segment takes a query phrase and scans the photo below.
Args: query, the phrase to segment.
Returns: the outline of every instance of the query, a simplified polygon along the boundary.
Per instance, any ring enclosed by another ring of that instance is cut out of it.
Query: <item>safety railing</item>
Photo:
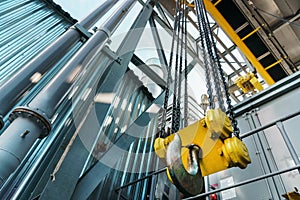
[[[285,129],[283,122],[291,119],[295,117],[300,115],[300,111],[297,111],[297,112],[290,114],[278,119],[259,127],[245,133],[241,134],[241,139],[243,139],[260,132],[273,126],[276,126],[280,132],[291,156],[295,163],[295,166],[288,168],[269,173],[259,176],[240,182],[233,185],[210,191],[191,197],[185,198],[185,200],[196,199],[200,197],[205,197],[211,194],[213,194],[224,191],[229,189],[234,188],[245,185],[265,179],[278,175],[295,170],[298,170],[300,174],[300,162],[295,149],[290,139],[286,130]],[[115,189],[115,190],[118,194],[118,199],[122,198],[126,199],[121,193],[124,188],[128,187],[146,179],[148,179],[155,175],[159,174],[166,171],[167,168],[163,168],[161,169],[156,171],[150,174],[123,185]]]

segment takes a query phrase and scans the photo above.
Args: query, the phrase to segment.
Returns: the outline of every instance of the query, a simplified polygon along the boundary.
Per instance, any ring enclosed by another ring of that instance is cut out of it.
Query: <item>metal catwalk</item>
[[[296,187],[300,188],[299,133],[299,98],[300,74],[297,72],[277,82],[260,93],[248,96],[234,106],[234,112],[237,118],[241,132],[241,137],[248,147],[252,162],[246,170],[232,168],[205,177],[205,192],[194,197],[184,197],[169,180],[166,174],[166,162],[155,154],[153,146],[160,126],[166,88],[168,60],[173,29],[171,22],[175,19],[164,1],[128,0],[121,1],[113,0],[105,1],[84,19],[77,21],[50,0],[5,0],[0,2],[0,96],[1,135],[0,140],[0,199],[202,199],[282,199],[282,195],[292,191]],[[188,96],[188,105],[189,114],[186,120],[190,124],[204,116],[205,111],[199,105],[198,99],[204,91],[201,87],[205,85],[203,61],[198,33],[192,31],[187,34],[187,74],[193,80],[189,83],[195,94]],[[227,78],[232,79],[243,71],[250,72],[253,66],[248,65],[236,71],[235,75],[226,73]],[[189,19],[189,26],[195,27],[192,13]],[[169,118],[171,108],[167,108],[166,118]],[[237,98],[232,92],[231,99]]]

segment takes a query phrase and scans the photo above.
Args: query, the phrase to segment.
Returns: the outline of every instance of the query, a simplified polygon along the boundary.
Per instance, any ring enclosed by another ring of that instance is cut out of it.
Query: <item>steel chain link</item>
[[[208,17],[203,0],[195,0],[197,16],[199,27],[201,45],[203,53],[204,62],[206,74],[207,87],[209,98],[210,105],[213,104],[214,98],[214,91],[217,96],[219,106],[221,110],[225,111],[225,107],[223,97],[223,91],[225,94],[227,106],[227,112],[232,124],[233,130],[234,135],[239,138],[240,131],[238,127],[237,122],[235,118],[228,88],[224,71],[222,69],[217,51],[216,45],[214,41],[212,31],[210,26]],[[214,89],[209,81],[213,81]],[[215,106],[210,106],[211,110]],[[210,64],[208,61],[206,60],[210,60]],[[208,52],[208,57],[206,56]]]

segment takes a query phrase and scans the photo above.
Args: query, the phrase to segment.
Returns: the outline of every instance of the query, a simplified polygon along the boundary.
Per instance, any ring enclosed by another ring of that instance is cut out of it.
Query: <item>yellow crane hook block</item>
[[[201,149],[201,155],[198,159],[199,164],[202,177],[224,170],[231,167],[237,166],[243,169],[251,162],[246,145],[241,140],[236,137],[231,137],[232,129],[230,120],[225,113],[218,109],[207,110],[207,116],[193,124],[192,124],[165,138],[157,138],[155,141],[154,148],[157,155],[161,158],[165,158],[167,153],[172,150],[168,147],[174,139],[175,134],[179,136],[181,144],[181,151],[179,152],[181,156],[181,162],[187,172],[190,167],[190,160],[191,150],[187,147],[192,145],[197,146]],[[172,165],[172,161],[169,161],[170,165]]]

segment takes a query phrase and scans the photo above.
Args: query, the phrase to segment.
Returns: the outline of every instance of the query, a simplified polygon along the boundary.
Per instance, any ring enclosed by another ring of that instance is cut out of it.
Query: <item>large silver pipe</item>
[[[74,56],[59,73],[58,75],[54,77],[50,83],[28,104],[30,108],[42,110],[46,115],[50,118],[55,114],[56,110],[59,106],[61,101],[64,97],[74,81],[76,76],[83,70],[85,64],[89,63],[95,56],[95,53],[99,52],[104,46],[108,40],[112,32],[114,32],[126,14],[129,9],[136,0],[127,0],[104,24],[86,43]]]
[[[24,157],[28,151],[22,151],[24,150],[18,147],[22,146],[24,148],[29,149],[35,141],[40,135],[40,131],[37,124],[33,121],[25,117],[20,117],[13,122],[13,124],[17,124],[17,126],[13,125],[7,128],[7,132],[12,132],[15,134],[5,134],[1,135],[0,144],[1,149],[0,150],[0,157],[1,161],[0,170],[0,187],[2,182],[7,178],[9,174],[7,170],[18,165]]]
[[[85,29],[89,29],[118,1],[116,0],[107,0],[96,9],[87,16],[73,27],[69,29],[60,37],[53,43],[47,48],[40,53],[32,60],[28,63],[14,75],[3,83],[0,87],[0,92],[1,96],[0,101],[0,128],[4,127],[3,126],[3,118],[12,108],[23,93],[30,88],[33,84],[30,78],[36,73],[44,74],[46,72],[64,56],[80,39],[82,35],[75,27],[81,27]]]
[[[4,180],[15,170],[37,138],[42,138],[48,135],[51,129],[51,125],[49,120],[57,110],[60,103],[68,92],[74,80],[69,78],[74,76],[75,71],[78,75],[83,68],[82,65],[86,62],[90,62],[93,58],[95,51],[99,53],[109,38],[110,33],[114,32],[122,20],[126,16],[127,12],[136,0],[126,0],[115,12],[91,38],[84,45],[64,67],[45,87],[30,103],[28,107],[24,107],[16,108],[11,115],[12,124],[7,128],[0,137],[0,185],[2,185]]]

